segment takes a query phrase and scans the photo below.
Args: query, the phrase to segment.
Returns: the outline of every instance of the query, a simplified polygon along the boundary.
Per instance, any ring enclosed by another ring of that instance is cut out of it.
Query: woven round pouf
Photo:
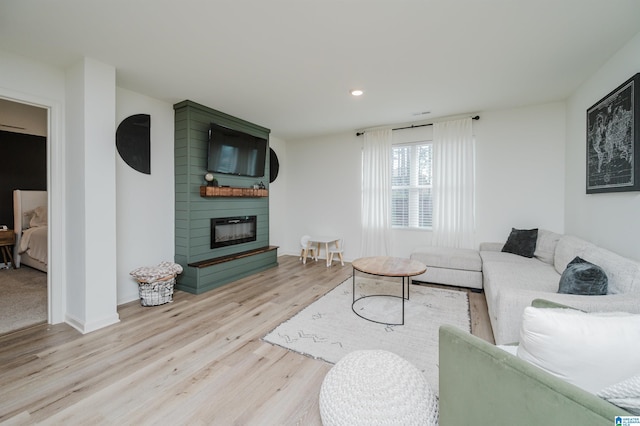
[[[341,359],[326,375],[320,390],[319,405],[322,422],[324,426],[391,425],[423,425],[436,426],[438,422],[438,406],[437,399],[422,373],[413,365],[401,357],[390,352],[381,350],[363,350],[351,352]]]

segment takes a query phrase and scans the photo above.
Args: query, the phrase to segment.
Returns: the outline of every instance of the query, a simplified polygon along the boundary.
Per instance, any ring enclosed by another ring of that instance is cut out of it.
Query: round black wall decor
[[[274,182],[276,179],[278,175],[279,171],[279,161],[277,156],[275,152],[271,147],[270,149],[270,183]]]
[[[119,125],[116,132],[116,146],[119,154],[124,161],[132,168],[142,173],[150,174],[150,115],[146,114],[138,114],[125,118]]]

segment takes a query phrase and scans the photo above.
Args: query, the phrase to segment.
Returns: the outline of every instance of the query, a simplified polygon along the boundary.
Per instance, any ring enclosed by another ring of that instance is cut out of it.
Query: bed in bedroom
[[[14,247],[14,259],[16,268],[20,268],[21,264],[27,265],[47,273],[48,267],[48,200],[46,191],[14,190],[13,196],[14,200],[14,230],[16,234],[16,241]]]

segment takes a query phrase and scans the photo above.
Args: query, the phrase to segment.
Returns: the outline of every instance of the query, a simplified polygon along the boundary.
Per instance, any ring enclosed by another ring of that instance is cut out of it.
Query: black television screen
[[[267,145],[267,140],[259,137],[254,136],[235,130],[211,123],[209,132],[208,155],[207,169],[211,172],[242,176],[259,177],[264,177]]]

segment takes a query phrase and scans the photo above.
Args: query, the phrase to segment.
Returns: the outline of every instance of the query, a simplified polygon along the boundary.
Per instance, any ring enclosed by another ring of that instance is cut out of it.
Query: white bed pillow
[[[22,213],[22,224],[21,228],[24,230],[29,228],[31,219],[34,213],[34,210],[29,210]]]
[[[47,226],[48,218],[47,206],[39,206],[23,214],[29,217],[29,227]]]
[[[519,345],[517,353],[518,357],[531,363],[566,381],[594,394],[604,388],[636,375],[640,374],[640,315],[624,313],[587,313],[571,309],[555,309],[527,307],[524,312]]]

